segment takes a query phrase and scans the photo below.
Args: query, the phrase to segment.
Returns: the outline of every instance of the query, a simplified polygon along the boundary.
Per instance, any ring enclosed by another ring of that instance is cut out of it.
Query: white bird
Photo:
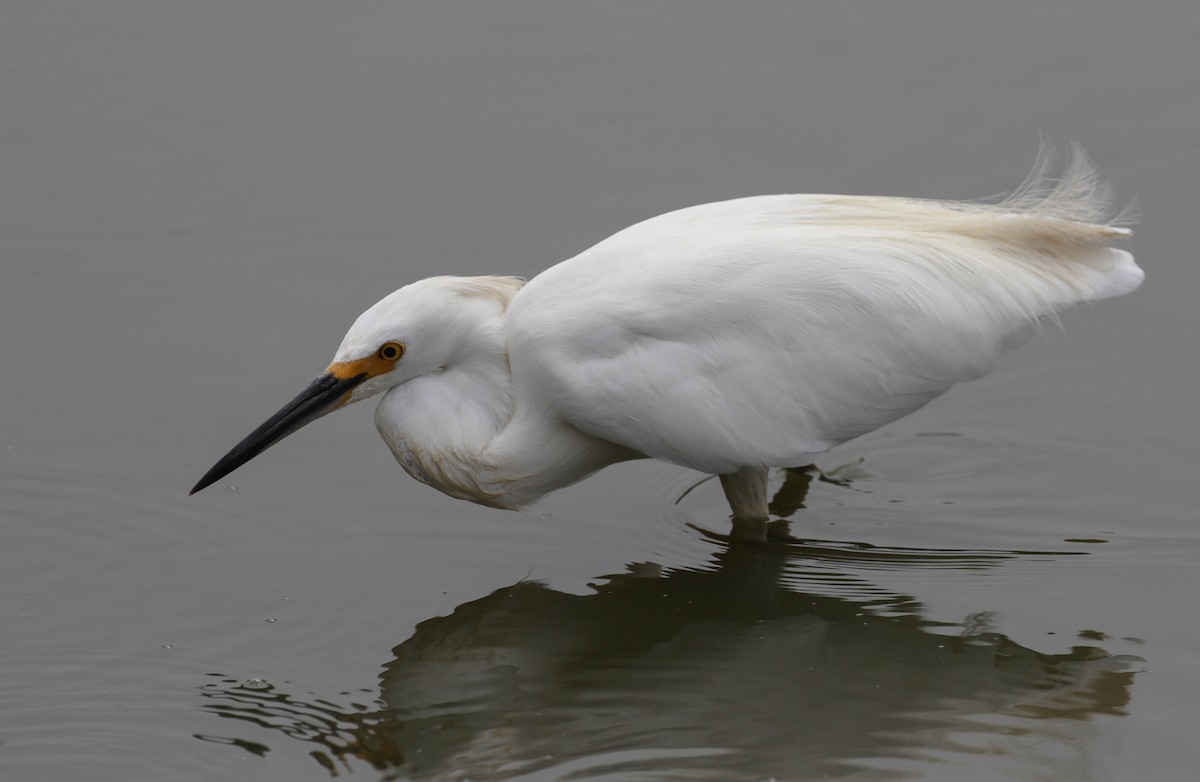
[[[1076,152],[1061,179],[1050,179],[1045,157],[1015,194],[995,205],[881,197],[782,195],[752,197],[685,208],[632,226],[526,282],[512,277],[434,277],[408,285],[382,299],[355,320],[328,368],[308,388],[223,457],[191,491],[203,489],[302,426],[352,402],[383,394],[375,415],[378,430],[405,471],[452,497],[500,508],[516,509],[616,462],[649,457],[719,476],[736,521],[767,518],[767,469],[808,465],[817,454],[917,410],[957,383],[987,374],[1001,354],[1024,340],[1040,320],[1076,303],[1130,293],[1144,278],[1130,254],[1109,245],[1131,233],[1104,221],[1110,198],[1083,154]]]

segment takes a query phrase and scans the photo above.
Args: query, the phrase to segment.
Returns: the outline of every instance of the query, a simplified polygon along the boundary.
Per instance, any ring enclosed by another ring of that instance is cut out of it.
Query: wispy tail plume
[[[1055,176],[1057,149],[1043,141],[1032,169],[1023,182],[997,205],[1003,210],[1028,215],[1108,227],[1118,234],[1127,236],[1131,233],[1126,226],[1135,221],[1135,211],[1132,204],[1120,210],[1114,208],[1115,199],[1111,185],[1100,178],[1092,161],[1079,144],[1074,143],[1069,146],[1067,163],[1060,176]]]

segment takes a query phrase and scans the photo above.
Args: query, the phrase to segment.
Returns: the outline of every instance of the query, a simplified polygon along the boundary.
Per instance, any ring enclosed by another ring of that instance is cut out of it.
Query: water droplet
[[[255,677],[255,678],[248,679],[241,683],[240,687],[244,689],[261,691],[273,689],[270,683],[263,679]]]

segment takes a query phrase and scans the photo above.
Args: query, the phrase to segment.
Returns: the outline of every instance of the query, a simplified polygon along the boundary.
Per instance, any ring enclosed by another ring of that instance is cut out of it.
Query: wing
[[[1104,245],[1121,231],[1037,214],[935,202],[832,196],[768,196],[695,207],[641,223],[536,277],[512,301],[507,324],[514,383],[580,430],[666,461],[721,474],[746,466],[794,466],[827,449],[911,413],[959,382],[981,376],[1042,317],[1077,301],[1135,288],[1142,275],[1127,254]]]

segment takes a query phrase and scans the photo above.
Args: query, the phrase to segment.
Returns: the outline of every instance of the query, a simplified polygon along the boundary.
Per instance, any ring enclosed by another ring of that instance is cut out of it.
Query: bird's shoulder
[[[660,311],[677,300],[694,300],[697,294],[722,287],[742,270],[778,263],[794,266],[805,226],[811,230],[823,222],[822,209],[831,197],[816,195],[756,196],[694,206],[663,214],[625,228],[573,257],[551,267],[529,281],[514,300],[508,314],[513,326],[543,329],[551,322],[563,327],[579,322],[579,312],[608,313],[625,320],[640,313]]]

